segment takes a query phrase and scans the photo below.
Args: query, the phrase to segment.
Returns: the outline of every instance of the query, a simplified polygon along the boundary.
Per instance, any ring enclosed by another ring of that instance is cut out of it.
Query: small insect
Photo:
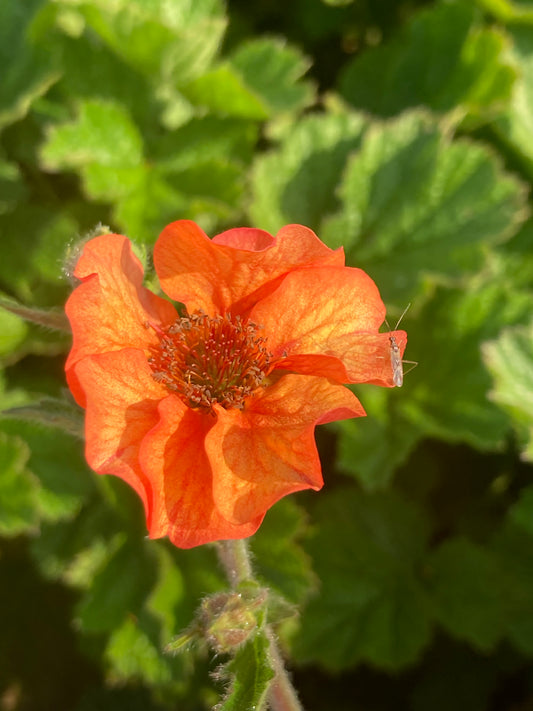
[[[417,363],[413,361],[402,361],[400,346],[398,344],[395,336],[389,335],[390,347],[390,356],[393,375],[393,384],[397,387],[402,387],[404,374],[403,367],[403,362],[411,364],[416,367]],[[410,302],[402,313],[393,330],[396,331],[405,314],[410,307]],[[386,319],[385,319],[390,334],[393,333]]]

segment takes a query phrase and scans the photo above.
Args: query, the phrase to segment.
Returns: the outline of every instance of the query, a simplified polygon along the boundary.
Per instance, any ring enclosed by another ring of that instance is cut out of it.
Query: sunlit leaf
[[[246,83],[262,101],[272,115],[281,114],[303,109],[313,102],[314,96],[313,87],[309,81],[301,81],[310,66],[310,62],[293,47],[287,46],[283,41],[266,38],[259,38],[240,45],[231,58],[231,64],[236,67]]]
[[[491,393],[491,398],[510,414],[523,444],[523,454],[526,459],[533,460],[533,329],[530,325],[522,328],[507,329],[494,341],[485,344],[483,350],[484,358],[494,378],[494,387]]]
[[[501,165],[484,146],[466,140],[453,140],[442,126],[427,117],[416,113],[405,115],[393,122],[375,125],[366,133],[359,152],[350,159],[339,192],[343,206],[337,217],[327,218],[320,235],[336,246],[342,243],[348,248],[349,261],[368,270],[380,285],[386,300],[407,305],[421,291],[423,277],[456,278],[461,274],[473,272],[481,266],[486,246],[497,243],[510,236],[527,214],[524,186],[515,178],[503,172]]]
[[[316,230],[326,215],[334,210],[338,204],[335,193],[349,154],[359,146],[366,121],[361,115],[339,114],[308,117],[300,121],[288,130],[279,148],[259,157],[256,162],[253,175],[253,199],[249,211],[255,224],[275,234],[283,225],[291,222],[304,224]]]

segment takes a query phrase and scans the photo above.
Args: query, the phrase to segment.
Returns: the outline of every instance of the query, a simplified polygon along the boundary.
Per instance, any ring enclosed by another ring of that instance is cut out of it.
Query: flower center
[[[230,315],[210,317],[201,310],[179,318],[167,329],[155,329],[160,338],[159,344],[153,347],[148,361],[153,372],[153,378],[178,395],[187,406],[212,413],[216,402],[226,409],[243,409],[245,400],[261,385],[269,370],[269,365],[273,356],[264,348],[265,338],[258,336],[258,326],[237,316]]]

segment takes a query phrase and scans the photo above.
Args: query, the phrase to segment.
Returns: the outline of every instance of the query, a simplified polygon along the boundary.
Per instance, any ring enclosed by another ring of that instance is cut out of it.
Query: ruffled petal
[[[69,297],[65,309],[73,330],[73,345],[65,366],[71,390],[79,404],[84,405],[84,398],[71,367],[78,361],[86,356],[129,348],[145,349],[158,341],[155,331],[146,326],[147,322],[155,326],[172,323],[177,317],[174,307],[167,301],[155,295],[143,286],[143,272],[142,265],[132,251],[130,241],[122,235],[107,234],[93,239],[85,244],[73,274],[82,282]]]
[[[112,474],[118,476],[131,485],[141,498],[148,520],[151,515],[153,496],[152,484],[139,466],[139,448],[143,438],[159,420],[157,406],[162,397],[168,397],[168,391],[153,379],[144,353],[138,350],[128,349],[85,357],[72,367],[86,398],[86,458],[90,467],[100,474]]]
[[[389,333],[379,334],[379,328],[385,317],[385,308],[376,285],[368,275],[360,269],[345,267],[318,266],[295,270],[285,276],[276,290],[256,304],[250,314],[250,320],[262,326],[268,348],[279,360],[276,367],[305,374],[320,375],[343,383],[367,382],[392,386]],[[397,345],[405,347],[405,340]]]
[[[305,489],[319,490],[323,484],[320,463],[314,440],[315,425],[341,419],[364,416],[364,410],[355,396],[347,388],[333,384],[324,378],[287,374],[256,397],[248,400],[243,411],[217,409],[217,420],[206,436],[205,445],[213,473],[213,495],[217,509],[224,518],[236,524],[242,524],[263,515],[277,500],[290,493]]]
[[[257,301],[276,287],[278,279],[294,268],[319,263],[342,265],[345,261],[342,250],[334,251],[325,246],[311,230],[299,225],[290,225],[282,229],[274,239],[265,231],[248,228],[237,228],[223,233],[212,240],[192,221],[181,220],[168,225],[162,232],[154,248],[154,263],[163,290],[174,300],[185,304],[190,312],[200,309],[211,315],[228,312],[243,313]]]
[[[204,439],[215,421],[211,416],[200,414],[186,407],[178,398],[170,397],[160,403],[159,411],[160,421],[143,439],[140,455],[141,466],[148,477],[154,492],[153,511],[149,528],[150,537],[155,538],[167,535],[174,544],[181,548],[189,548],[213,541],[248,537],[256,531],[263,519],[264,512],[247,521],[235,523],[224,519],[214,505],[213,498],[212,468],[204,449]]]

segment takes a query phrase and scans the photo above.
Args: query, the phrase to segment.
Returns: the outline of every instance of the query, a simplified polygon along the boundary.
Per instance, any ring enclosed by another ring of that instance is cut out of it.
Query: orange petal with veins
[[[157,406],[162,397],[168,397],[168,391],[153,379],[145,356],[141,350],[126,349],[83,358],[73,366],[79,384],[86,398],[86,458],[90,467],[100,474],[112,474],[118,476],[131,485],[142,499],[148,521],[151,515],[153,496],[153,484],[139,466],[139,449],[143,438],[159,420]]]
[[[151,344],[157,343],[158,339],[153,329],[146,327],[147,322],[155,325],[172,323],[178,317],[172,304],[154,294],[143,286],[143,271],[141,263],[133,253],[129,239],[120,235],[107,234],[93,239],[85,244],[73,275],[82,281],[69,297],[65,309],[73,330],[73,345],[65,367],[71,389],[78,403],[83,406],[85,401],[74,373],[70,372],[74,364],[86,356],[129,348],[145,349]]]
[[[205,438],[215,422],[213,417],[187,408],[178,398],[170,397],[161,402],[159,410],[160,421],[144,438],[141,446],[140,461],[143,470],[149,477],[154,493],[153,512],[149,526],[150,537],[155,538],[167,535],[174,544],[181,548],[188,548],[212,541],[248,537],[256,531],[264,517],[264,512],[242,522],[229,522],[219,512],[213,502],[213,472],[204,447]]]
[[[304,489],[320,489],[323,484],[320,463],[314,440],[314,428],[318,424],[365,415],[364,410],[355,396],[345,387],[333,384],[323,378],[287,374],[276,383],[248,400],[243,411],[217,409],[217,421],[206,435],[205,446],[213,473],[213,495],[217,509],[224,518],[236,524],[242,524],[263,515],[275,502],[285,495]]]
[[[392,370],[390,366],[390,342],[388,333],[379,334],[378,330],[385,317],[385,308],[376,285],[368,275],[358,268],[319,266],[293,271],[286,276],[275,291],[260,301],[251,311],[249,319],[262,326],[268,341],[268,349],[281,359],[275,367],[305,374],[320,375],[344,383],[368,382],[392,387]]]
[[[274,238],[264,231],[247,228],[232,229],[210,240],[204,232],[192,221],[181,220],[168,225],[162,232],[154,248],[154,264],[163,289],[173,300],[187,304],[189,312],[200,309],[211,315],[231,310],[235,313],[243,313],[261,296],[275,288],[278,279],[294,268],[317,263],[345,264],[342,250],[332,250],[325,246],[310,229],[299,225],[285,226]]]

